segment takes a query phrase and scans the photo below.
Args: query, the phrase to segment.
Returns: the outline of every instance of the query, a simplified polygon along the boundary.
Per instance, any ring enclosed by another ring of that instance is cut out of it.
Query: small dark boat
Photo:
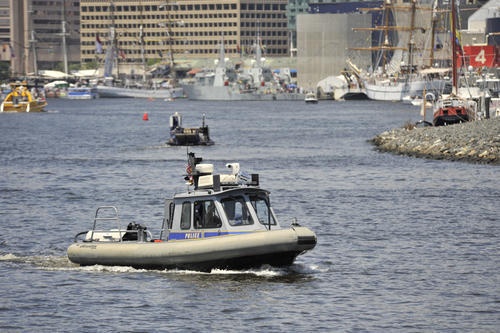
[[[186,128],[182,127],[182,116],[176,111],[170,118],[170,137],[167,143],[168,145],[179,146],[207,145],[213,145],[214,143],[210,138],[208,126],[205,123],[205,114],[203,114],[202,126],[197,128]]]

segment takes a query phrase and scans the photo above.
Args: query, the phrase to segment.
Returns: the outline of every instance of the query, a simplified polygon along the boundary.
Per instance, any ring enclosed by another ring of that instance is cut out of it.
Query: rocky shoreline
[[[447,126],[433,127],[415,127],[407,124],[404,128],[393,129],[382,133],[370,140],[380,151],[389,152],[417,157],[446,160],[463,161],[477,163],[500,164],[500,116],[495,118],[469,122]]]

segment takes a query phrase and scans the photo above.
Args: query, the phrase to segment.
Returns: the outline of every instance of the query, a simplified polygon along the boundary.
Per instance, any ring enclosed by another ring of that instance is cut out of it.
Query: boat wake
[[[5,254],[0,254],[0,263],[6,263],[16,265],[26,265],[35,267],[44,270],[65,271],[99,272],[108,273],[153,273],[171,275],[206,275],[234,277],[280,278],[303,277],[314,275],[324,271],[315,265],[295,264],[285,268],[279,268],[266,265],[259,268],[242,270],[213,269],[209,272],[203,272],[192,270],[169,269],[161,270],[154,270],[138,269],[127,266],[105,266],[101,265],[81,266],[70,262],[67,256],[44,255],[34,256],[21,256],[10,253]]]
[[[219,269],[213,269],[209,272],[202,272],[190,270],[184,270],[174,269],[161,271],[162,274],[177,276],[193,277],[195,281],[202,276],[205,278],[209,276],[216,277],[216,281],[225,280],[252,281],[267,280],[293,282],[307,280],[313,278],[317,274],[321,272],[317,267],[295,264],[291,266],[282,268],[265,265],[259,268],[241,270]]]
[[[80,267],[70,262],[66,256],[41,255],[37,256],[21,256],[10,253],[6,254],[0,254],[0,262],[15,264],[24,264],[37,267],[44,269],[63,269],[78,268]]]

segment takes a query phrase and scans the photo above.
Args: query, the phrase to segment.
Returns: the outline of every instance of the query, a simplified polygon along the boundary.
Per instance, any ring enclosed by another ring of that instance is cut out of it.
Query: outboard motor
[[[142,242],[146,240],[146,234],[145,230],[147,230],[147,227],[141,225],[134,222],[130,222],[127,227],[127,231],[122,238],[122,241],[137,241]]]

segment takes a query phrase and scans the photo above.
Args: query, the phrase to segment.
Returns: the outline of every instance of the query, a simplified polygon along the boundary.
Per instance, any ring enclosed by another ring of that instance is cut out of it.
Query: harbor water
[[[498,166],[422,159],[377,152],[368,141],[381,132],[419,120],[420,109],[398,103],[363,101],[322,101],[314,106],[301,102],[207,102],[122,99],[79,101],[51,99],[45,113],[19,114],[0,114],[0,286],[2,291],[0,309],[0,332],[435,332],[497,332],[500,325],[500,179]],[[169,116],[176,111],[182,114],[184,127],[200,127],[204,113],[215,146],[188,148],[220,171],[228,162],[239,162],[243,171],[260,174],[261,186],[271,192],[271,201],[282,225],[289,225],[293,220],[316,231],[319,241],[315,249],[299,257],[291,268],[281,269],[266,267],[244,271],[217,270],[207,273],[174,270],[146,271],[123,267],[79,267],[67,261],[66,250],[77,233],[90,229],[97,206],[117,205],[124,226],[131,221],[144,224],[157,236],[162,223],[164,199],[187,189],[184,181],[187,147],[167,147]]]

